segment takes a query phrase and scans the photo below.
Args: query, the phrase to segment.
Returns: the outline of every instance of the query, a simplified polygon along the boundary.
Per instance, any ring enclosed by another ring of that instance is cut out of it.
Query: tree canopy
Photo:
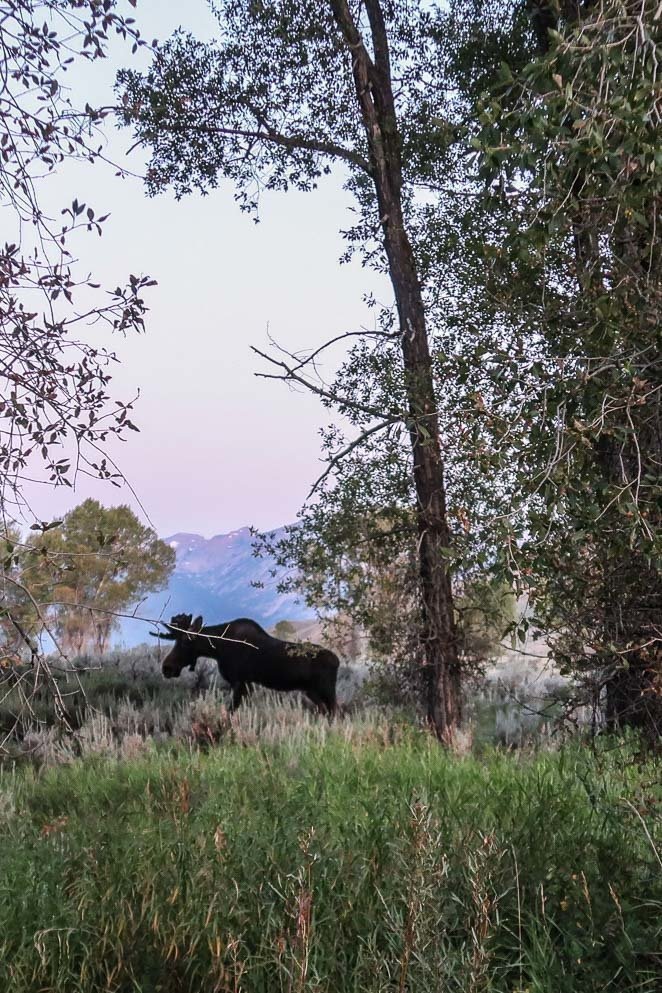
[[[67,514],[58,526],[34,537],[19,555],[21,586],[30,593],[30,600],[22,606],[24,614],[32,609],[30,631],[41,631],[44,621],[62,652],[77,654],[87,651],[102,653],[107,649],[110,636],[119,623],[119,616],[148,593],[164,586],[175,565],[175,552],[167,543],[158,538],[153,529],[141,523],[129,506],[103,507],[97,500],[87,499]]]

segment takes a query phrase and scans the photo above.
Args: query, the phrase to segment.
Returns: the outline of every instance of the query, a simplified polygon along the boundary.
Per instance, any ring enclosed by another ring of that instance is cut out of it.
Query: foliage
[[[99,161],[103,156],[96,129],[110,111],[76,105],[65,82],[73,63],[103,59],[112,32],[131,42],[134,50],[143,43],[133,21],[117,12],[115,0],[104,4],[91,0],[7,0],[0,4],[0,41],[5,69],[0,107],[1,201],[5,208],[8,241],[0,248],[0,470],[2,477],[0,503],[4,517],[10,521],[28,512],[21,495],[23,479],[38,472],[40,460],[47,480],[55,485],[71,485],[78,471],[111,479],[117,473],[102,449],[106,439],[135,428],[129,418],[131,404],[111,400],[108,390],[115,354],[91,342],[77,329],[98,321],[116,331],[143,330],[145,306],[141,293],[152,281],[132,274],[126,286],[103,292],[90,275],[80,273],[70,246],[74,233],[84,230],[101,234],[106,217],[77,198],[63,206],[60,219],[51,216],[44,202],[48,176],[69,160]]]
[[[639,766],[610,751],[572,750],[523,758],[488,753],[481,762],[445,755],[428,737],[409,732],[394,741],[351,741],[336,732],[317,745],[294,740],[251,747],[230,745],[207,752],[161,751],[120,763],[102,757],[55,770],[4,778],[0,849],[4,880],[0,904],[0,971],[3,987],[15,993],[49,990],[203,989],[360,991],[395,989],[478,991],[553,990],[563,993],[654,989],[660,974],[659,948],[662,895],[659,856],[659,768],[651,761]]]
[[[511,486],[512,509],[526,524],[513,534],[520,546],[508,566],[536,600],[539,623],[555,635],[552,645],[558,659],[569,669],[586,674],[594,694],[606,688],[610,720],[647,726],[654,734],[662,728],[661,524],[660,344],[661,246],[658,214],[662,171],[657,57],[661,27],[658,4],[604,1],[555,25],[547,51],[514,73],[505,65],[490,92],[478,103],[481,131],[474,139],[479,174],[487,186],[486,199],[468,224],[475,271],[482,266],[481,312],[510,345],[510,361],[498,364],[498,391],[487,398],[485,414],[497,452],[506,438],[517,460]],[[489,238],[484,238],[484,211],[493,218]]]
[[[20,566],[21,533],[17,527],[8,527],[5,533],[0,539],[0,553],[2,565],[0,572],[0,594],[1,598],[0,619],[0,650],[3,654],[2,666],[7,665],[12,657],[16,657],[26,646],[26,640],[37,631],[35,611],[21,583]]]
[[[1,0],[0,5],[0,46],[3,68],[0,102],[0,195],[6,232],[0,255],[0,537],[2,547],[0,628],[3,639],[3,671],[11,681],[16,675],[13,665],[19,652],[29,653],[35,666],[30,686],[35,692],[45,679],[58,696],[49,662],[42,658],[33,636],[42,628],[44,605],[37,604],[43,589],[32,591],[24,585],[23,561],[27,554],[16,529],[27,522],[45,534],[56,522],[36,521],[25,490],[25,482],[72,486],[81,473],[115,481],[121,476],[107,450],[107,441],[137,429],[130,419],[132,404],[111,397],[110,386],[115,354],[91,335],[89,325],[123,334],[144,329],[144,289],[154,282],[141,275],[130,275],[126,284],[103,289],[76,259],[79,231],[101,235],[108,216],[77,196],[54,211],[47,181],[69,161],[96,163],[105,159],[100,127],[113,108],[94,109],[67,87],[68,74],[106,56],[113,33],[129,44],[134,52],[144,44],[132,18],[121,13],[115,0]]]
[[[157,536],[153,529],[142,524],[127,505],[105,508],[95,500],[87,499],[67,514],[59,525],[32,539],[21,555],[21,579],[23,587],[29,590],[46,618],[60,648],[67,653],[79,653],[89,649],[99,652],[106,651],[110,634],[119,621],[117,615],[148,593],[164,586],[175,565],[175,551]]]
[[[366,212],[365,222],[371,226],[375,195],[365,181],[370,172],[367,137],[357,110],[350,60],[331,3],[317,0],[294,4],[285,0],[270,4],[231,0],[213,7],[218,23],[218,41],[203,43],[181,30],[159,47],[147,74],[125,69],[117,75],[127,121],[153,153],[146,181],[152,193],[173,185],[178,196],[215,187],[221,175],[234,181],[241,206],[248,211],[258,211],[260,190],[313,189],[335,162],[344,164],[354,176],[355,192]],[[439,94],[434,76],[436,63],[430,15],[416,5],[384,5],[383,13],[389,34],[391,61],[401,83],[397,114],[405,139],[404,158],[412,181],[424,179],[434,167],[434,155],[423,163],[412,137],[430,111],[433,94]],[[421,79],[431,86],[426,99],[421,96]],[[368,253],[376,247],[375,232],[366,247]],[[366,32],[367,20],[363,11],[359,25]],[[434,146],[434,134],[428,134],[429,154]]]
[[[385,501],[393,496],[393,473],[402,471],[407,462],[402,452],[390,460],[384,442],[344,460],[339,472],[340,483],[324,491],[320,499],[310,503],[299,515],[299,521],[274,538],[267,533],[257,536],[257,550],[274,556],[279,565],[289,568],[279,587],[283,592],[294,590],[321,614],[326,626],[347,643],[364,633],[369,660],[390,683],[398,682],[401,695],[420,697],[420,628],[416,547],[416,526],[411,505],[387,505]],[[458,563],[454,577],[454,599],[459,642],[465,673],[477,673],[489,659],[502,653],[502,641],[515,622],[515,598],[511,588],[481,568],[463,570]],[[461,548],[463,535],[458,534],[453,548]],[[375,499],[379,485],[383,486],[382,501]]]
[[[279,620],[275,626],[273,632],[274,636],[283,640],[296,640],[296,626],[287,620]]]

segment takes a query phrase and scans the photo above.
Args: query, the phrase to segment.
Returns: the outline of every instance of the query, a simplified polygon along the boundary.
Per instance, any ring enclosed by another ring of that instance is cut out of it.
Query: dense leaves
[[[657,66],[662,27],[656,3],[594,3],[582,18],[568,18],[550,38],[549,50],[514,75],[506,69],[478,107],[482,131],[475,139],[481,175],[488,185],[485,206],[500,222],[490,241],[475,249],[488,275],[481,305],[490,319],[504,329],[506,340],[525,342],[526,358],[500,368],[505,387],[520,399],[517,426],[503,409],[490,409],[496,436],[515,440],[516,470],[513,480],[516,507],[526,514],[526,531],[519,544],[516,569],[537,602],[538,614],[549,631],[557,632],[553,651],[568,669],[587,673],[597,698],[604,687],[611,723],[634,723],[661,730],[661,642],[662,590],[660,537],[662,441],[660,414],[662,363],[660,357],[661,247],[658,216],[662,180],[661,131]]]

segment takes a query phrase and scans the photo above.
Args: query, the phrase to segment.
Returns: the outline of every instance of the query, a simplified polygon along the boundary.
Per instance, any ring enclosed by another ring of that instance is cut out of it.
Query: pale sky
[[[313,347],[342,331],[374,326],[374,313],[363,304],[362,294],[372,291],[384,302],[391,300],[387,285],[357,263],[341,266],[338,261],[345,245],[338,231],[349,226],[351,198],[342,190],[342,174],[327,178],[314,193],[265,194],[258,225],[239,210],[227,185],[206,197],[192,196],[177,203],[171,193],[149,200],[139,180],[116,180],[110,167],[78,165],[57,176],[48,191],[53,201],[86,200],[99,213],[112,212],[101,239],[85,233],[75,245],[85,266],[103,283],[115,285],[131,273],[149,273],[160,284],[148,291],[147,335],[104,340],[122,359],[113,378],[113,395],[125,399],[139,388],[141,395],[132,418],[142,430],[111,450],[161,535],[191,530],[208,536],[252,524],[265,529],[292,521],[321,470],[319,428],[333,417],[313,396],[253,376],[267,367],[250,349],[250,344],[267,350],[269,334],[290,349]],[[144,37],[165,39],[180,23],[200,37],[210,37],[215,27],[205,0],[190,0],[186,3],[140,0],[135,16]],[[136,505],[129,491],[81,479],[75,493],[43,487],[29,490],[30,503],[39,518],[52,520],[91,494],[107,505],[126,502]],[[111,59],[88,69],[85,100],[111,103],[115,69],[132,63],[128,46],[114,42]],[[110,135],[110,151],[119,161],[131,143],[130,131]],[[125,161],[138,172],[143,164],[139,151]]]

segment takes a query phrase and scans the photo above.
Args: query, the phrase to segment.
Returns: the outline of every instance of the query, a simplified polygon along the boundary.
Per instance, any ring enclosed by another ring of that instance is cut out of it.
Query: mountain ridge
[[[176,532],[162,539],[176,551],[176,565],[166,588],[149,595],[131,609],[142,617],[165,620],[178,613],[202,614],[207,623],[217,623],[240,616],[249,616],[266,627],[273,627],[279,620],[302,621],[312,619],[316,614],[294,594],[278,592],[277,586],[290,572],[278,566],[270,556],[258,557],[254,554],[252,534],[248,526],[225,533],[219,533],[207,539],[195,532]],[[135,618],[125,618],[115,635],[114,643],[128,647],[147,641],[148,624]],[[279,527],[271,533],[277,538],[285,530]]]

